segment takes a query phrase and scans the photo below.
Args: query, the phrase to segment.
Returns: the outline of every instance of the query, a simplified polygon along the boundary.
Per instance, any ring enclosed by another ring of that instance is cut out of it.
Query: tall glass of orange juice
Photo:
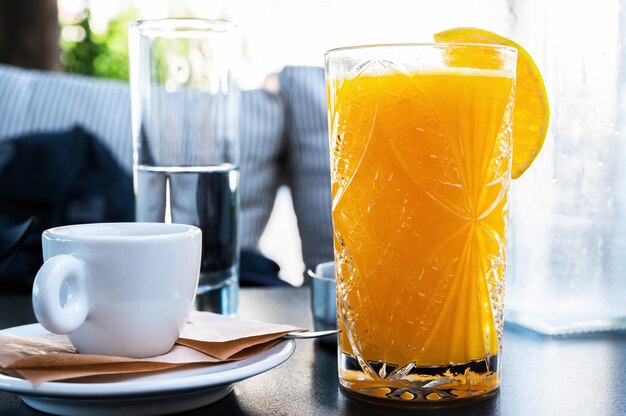
[[[328,94],[332,188],[332,211],[337,281],[339,340],[339,378],[342,389],[348,394],[367,400],[415,404],[487,397],[499,387],[506,246],[512,147],[512,119],[515,85],[516,49],[503,46],[458,44],[411,44],[355,47],[330,50],[325,57]]]

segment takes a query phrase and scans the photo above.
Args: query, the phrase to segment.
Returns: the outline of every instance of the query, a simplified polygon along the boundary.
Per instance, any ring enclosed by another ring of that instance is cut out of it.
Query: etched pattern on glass
[[[397,388],[391,395],[418,395],[426,393],[420,386],[433,382],[409,377],[415,367],[460,364],[482,359],[489,368],[489,358],[499,353],[502,328],[503,279],[505,270],[506,225],[508,214],[508,196],[513,92],[501,98],[500,113],[487,115],[503,122],[479,123],[471,112],[479,100],[489,100],[495,97],[457,94],[452,85],[448,91],[444,85],[438,93],[458,100],[456,111],[440,110],[441,103],[423,91],[409,71],[385,61],[368,61],[350,81],[335,81],[342,93],[330,96],[331,157],[334,231],[342,352],[356,359],[361,370],[374,381],[379,380]],[[394,81],[377,88],[383,78],[372,74],[394,74]],[[437,384],[451,383],[457,375],[450,373],[448,377],[439,377]],[[364,382],[361,390],[376,389],[377,382],[370,387]],[[395,112],[403,108],[401,117]]]

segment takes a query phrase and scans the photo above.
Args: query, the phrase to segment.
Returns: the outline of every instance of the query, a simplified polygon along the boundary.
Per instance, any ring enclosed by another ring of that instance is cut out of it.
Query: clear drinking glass
[[[241,51],[239,30],[230,22],[190,19],[167,19],[132,23],[129,28],[134,158],[134,181],[136,200],[136,220],[143,222],[175,222],[198,226],[203,232],[202,259],[198,290],[204,309],[230,315],[236,314],[238,297],[238,216],[239,208],[238,187],[239,179],[237,130],[239,93],[236,83],[236,74]]]
[[[326,54],[326,74],[328,87],[333,220],[337,290],[339,338],[339,380],[344,392],[365,400],[409,404],[487,397],[499,387],[508,197],[511,162],[512,115],[517,51],[509,47],[480,45],[426,44],[422,45],[388,45],[335,49]]]
[[[507,320],[542,333],[552,335],[626,328],[626,192],[626,89],[626,1],[616,0],[571,2],[559,1],[524,0],[509,2],[511,36],[528,46],[542,71],[551,105],[550,129],[543,148],[533,165],[513,186],[509,281],[507,291]],[[579,30],[582,20],[591,30]]]

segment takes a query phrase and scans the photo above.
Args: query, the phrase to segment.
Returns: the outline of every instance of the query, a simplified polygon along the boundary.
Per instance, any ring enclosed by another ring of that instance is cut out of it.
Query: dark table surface
[[[236,384],[234,391],[222,400],[206,407],[185,413],[189,415],[389,415],[397,414],[428,415],[626,415],[626,332],[619,332],[571,337],[547,337],[505,325],[503,344],[503,378],[499,393],[492,399],[456,408],[407,410],[375,406],[348,398],[339,391],[337,377],[336,349],[318,341],[299,340],[294,354],[286,363],[268,372]],[[242,289],[240,299],[240,317],[307,327],[312,327],[308,288],[293,289]],[[0,329],[35,322],[29,296],[0,295]],[[18,396],[0,392],[0,415],[32,415],[41,414],[21,402]]]

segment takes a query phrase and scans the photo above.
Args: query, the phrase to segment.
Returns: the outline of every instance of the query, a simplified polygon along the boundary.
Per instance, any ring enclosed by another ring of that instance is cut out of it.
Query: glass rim
[[[409,42],[407,43],[395,43],[373,44],[369,44],[346,46],[338,47],[327,50],[324,55],[326,59],[332,55],[353,51],[358,51],[368,49],[402,48],[407,48],[411,47],[418,48],[433,48],[455,46],[473,47],[480,48],[498,49],[518,53],[518,49],[511,46],[495,44],[481,43],[446,42],[419,42],[413,43]]]
[[[161,19],[150,19],[133,21],[128,24],[129,29],[134,29],[142,34],[147,33],[163,34],[180,33],[225,33],[239,30],[237,25],[227,20],[213,19],[189,18],[163,18]]]

